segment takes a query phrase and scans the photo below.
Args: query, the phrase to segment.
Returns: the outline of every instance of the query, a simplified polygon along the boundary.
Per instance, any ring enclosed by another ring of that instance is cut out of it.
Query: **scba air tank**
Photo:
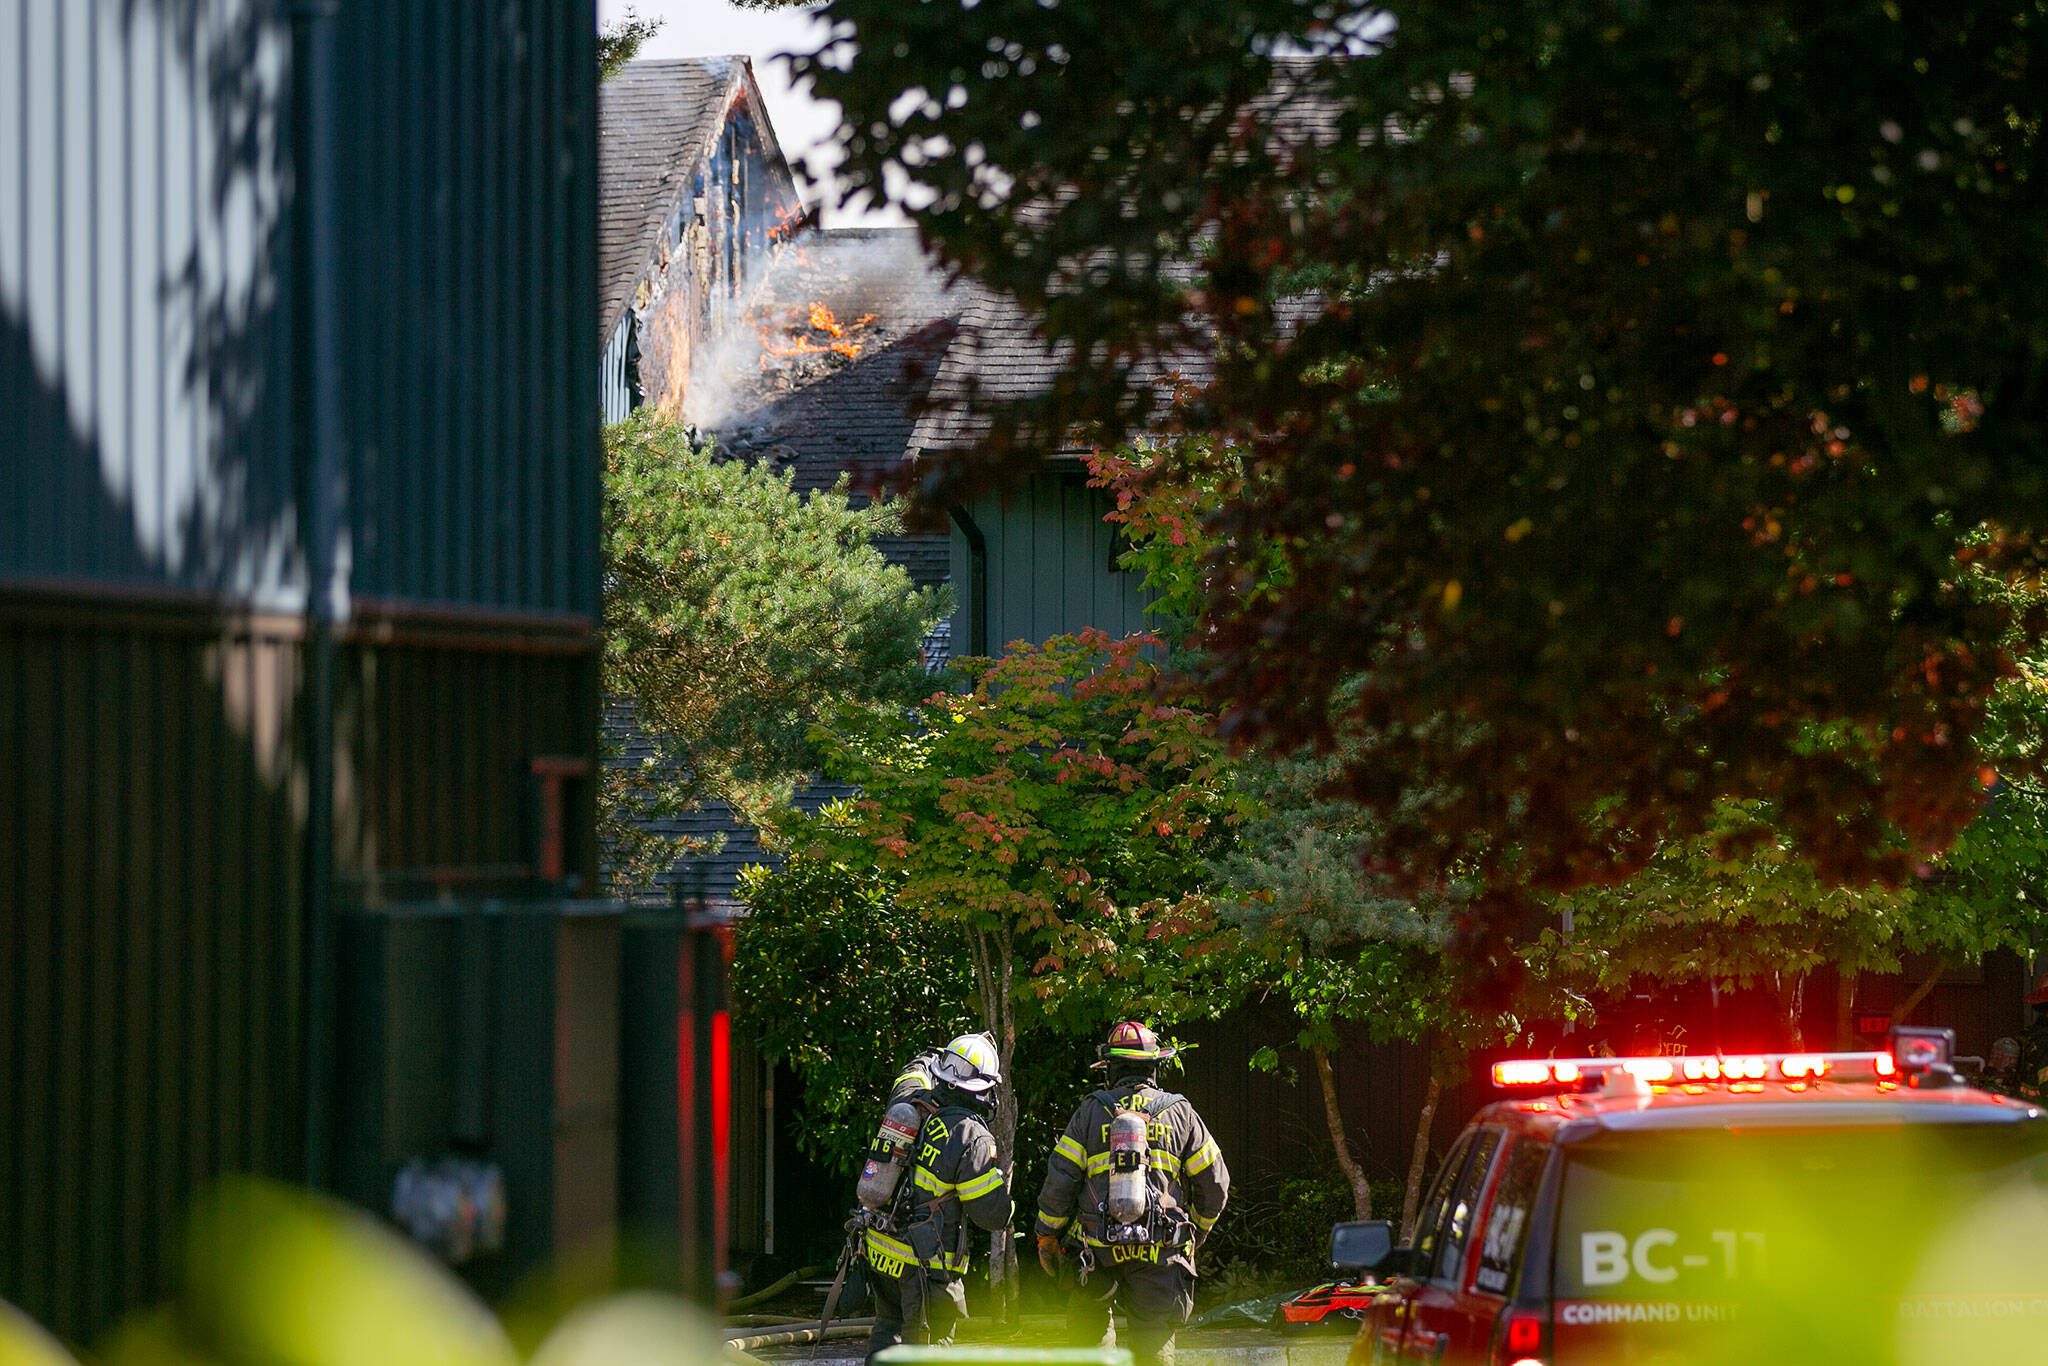
[[[920,1128],[919,1111],[907,1101],[898,1101],[886,1111],[861,1173],[857,1188],[857,1198],[862,1207],[871,1211],[884,1211],[893,1200],[908,1165],[908,1158]]]
[[[1120,1224],[1135,1225],[1143,1221],[1148,1209],[1148,1146],[1146,1120],[1140,1112],[1124,1110],[1113,1115],[1109,1128],[1109,1183],[1107,1209],[1110,1218]]]

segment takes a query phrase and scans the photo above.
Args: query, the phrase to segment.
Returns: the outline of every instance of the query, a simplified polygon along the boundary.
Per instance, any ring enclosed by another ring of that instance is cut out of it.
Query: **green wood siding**
[[[372,0],[308,7],[271,0],[9,0],[0,13],[0,586],[55,583],[197,594],[280,612],[303,611],[306,589],[298,456],[304,424],[294,339],[308,287],[295,185],[294,12],[334,12],[336,372],[316,382],[339,395],[349,591],[357,597],[596,617],[599,597],[594,34],[588,7],[524,0],[478,6]]]
[[[986,547],[985,590],[976,594],[972,545],[968,533],[956,524],[952,537],[952,577],[958,600],[953,626],[953,650],[960,655],[975,653],[979,645],[996,654],[1017,641],[1036,642],[1093,626],[1119,637],[1148,629],[1145,600],[1136,575],[1112,567],[1118,529],[1103,519],[1111,504],[1103,491],[1089,488],[1077,473],[1042,472],[1006,496],[978,499],[965,509]]]
[[[0,1296],[75,1342],[161,1295],[190,1197],[221,1172],[320,1177],[332,1134],[330,1064],[356,1044],[327,1014],[335,968],[323,907],[431,888],[474,899],[524,875],[538,842],[535,758],[596,758],[599,453],[595,380],[595,36],[590,7],[515,0],[483,7],[391,0],[308,6],[277,0],[0,0],[0,896]],[[353,606],[338,626],[330,716],[327,635],[308,621],[314,486],[333,491]],[[580,783],[565,821],[570,871],[594,885],[593,783]],[[316,68],[332,78],[335,164],[315,176],[306,139]],[[330,185],[334,260],[309,265],[317,184]],[[309,318],[317,280],[334,282],[333,355]],[[314,394],[334,398],[336,439],[315,452]],[[557,1187],[511,1191],[513,1208],[560,1209]],[[509,1035],[501,1055],[554,1063],[553,1036],[518,1054]],[[389,1171],[355,1193],[383,1204]],[[331,790],[339,826],[311,815]]]
[[[297,642],[260,630],[204,634],[95,628],[83,622],[11,623],[0,614],[0,1112],[0,1294],[65,1336],[82,1339],[162,1290],[164,1268],[189,1196],[216,1174],[237,1170],[296,1176],[303,1118],[302,867],[292,779],[302,768],[285,701],[301,669]]]

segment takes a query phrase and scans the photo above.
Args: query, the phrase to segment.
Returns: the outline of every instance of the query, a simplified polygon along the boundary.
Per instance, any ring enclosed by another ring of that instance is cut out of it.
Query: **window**
[[[1466,1131],[1456,1142],[1448,1155],[1419,1211],[1413,1234],[1414,1246],[1417,1252],[1416,1264],[1418,1268],[1428,1266],[1437,1244],[1445,1208],[1451,1189],[1455,1185],[1471,1143],[1471,1131]]]
[[[1509,1292],[1520,1263],[1530,1216],[1549,1152],[1548,1144],[1522,1139],[1511,1148],[1488,1213],[1474,1286],[1481,1291],[1503,1295]]]
[[[1467,1162],[1447,1201],[1431,1279],[1443,1282],[1456,1282],[1460,1276],[1493,1159],[1501,1145],[1503,1135],[1501,1130],[1483,1130],[1476,1136]]]
[[[641,373],[641,352],[639,342],[640,321],[637,314],[629,311],[627,318],[627,333],[621,369],[621,380],[625,393],[628,413],[643,406],[645,399]]]

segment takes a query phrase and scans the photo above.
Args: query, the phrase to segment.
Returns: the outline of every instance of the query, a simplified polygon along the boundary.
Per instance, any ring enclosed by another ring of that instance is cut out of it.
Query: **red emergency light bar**
[[[1502,1088],[1570,1089],[1586,1084],[1598,1085],[1610,1073],[1621,1071],[1648,1085],[1701,1085],[1765,1081],[1809,1082],[1827,1079],[1846,1081],[1888,1081],[1896,1078],[1897,1066],[1891,1052],[1840,1052],[1832,1053],[1776,1053],[1721,1056],[1659,1056],[1513,1060],[1493,1065],[1493,1083]]]

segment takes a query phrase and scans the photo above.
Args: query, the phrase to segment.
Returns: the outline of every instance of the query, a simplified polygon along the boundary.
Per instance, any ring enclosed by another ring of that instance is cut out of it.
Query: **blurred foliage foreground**
[[[506,1366],[525,1361],[537,1366],[700,1366],[718,1360],[719,1343],[709,1319],[681,1298],[641,1290],[574,1301],[545,1291],[525,1298],[501,1320],[450,1272],[411,1242],[360,1210],[274,1183],[239,1177],[221,1184],[200,1201],[187,1228],[174,1298],[118,1324],[92,1357],[108,1366]],[[74,1358],[14,1309],[0,1302],[0,1366],[57,1366]]]
[[[1554,1292],[1549,1348],[1558,1362],[1801,1362],[1911,1365],[2039,1360],[2048,1312],[2048,1122],[2014,1116],[2019,1122],[1777,1125],[1609,1133],[1570,1148],[1548,1272]],[[94,1355],[111,1366],[338,1366],[342,1364],[696,1366],[721,1358],[710,1320],[679,1298],[647,1291],[577,1297],[563,1274],[498,1317],[428,1255],[363,1212],[266,1181],[236,1178],[203,1198],[188,1227],[174,1298],[118,1325]],[[0,1366],[56,1366],[73,1358],[25,1317],[0,1303]],[[1462,1211],[1454,1222],[1461,1238],[1483,1233]],[[1483,1234],[1488,1244],[1501,1233],[1493,1210]]]

